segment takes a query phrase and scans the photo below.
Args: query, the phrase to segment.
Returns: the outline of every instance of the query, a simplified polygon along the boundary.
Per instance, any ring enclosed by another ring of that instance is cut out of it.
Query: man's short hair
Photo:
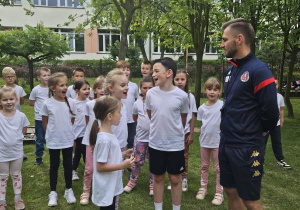
[[[253,27],[249,21],[243,18],[238,18],[229,21],[223,24],[222,27],[224,30],[228,27],[230,27],[230,29],[232,32],[233,36],[238,36],[236,35],[241,34],[244,36],[246,45],[249,45],[254,41],[255,37],[255,32]]]

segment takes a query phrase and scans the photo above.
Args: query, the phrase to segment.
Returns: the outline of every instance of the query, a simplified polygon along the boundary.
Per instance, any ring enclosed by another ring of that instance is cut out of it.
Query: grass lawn
[[[299,177],[300,171],[299,153],[300,149],[299,141],[300,131],[299,127],[300,123],[300,98],[291,100],[294,108],[295,119],[285,119],[285,123],[282,132],[282,139],[284,156],[287,163],[293,167],[290,171],[277,166],[275,158],[272,151],[270,142],[267,146],[265,161],[265,174],[263,178],[261,192],[261,200],[265,209],[299,209],[300,201],[299,197],[300,193],[299,185],[300,181]],[[43,159],[44,163],[39,166],[34,166],[35,156],[35,145],[25,145],[24,150],[28,160],[24,161],[22,169],[23,185],[22,198],[23,198],[27,209],[48,209],[48,195],[50,191],[49,182],[49,154],[47,148]],[[208,194],[204,200],[200,201],[195,199],[196,194],[200,186],[200,170],[201,166],[199,150],[199,133],[195,133],[194,139],[196,140],[190,148],[189,165],[189,188],[188,192],[184,192],[182,198],[182,209],[187,209],[191,210],[198,209],[227,209],[227,201],[226,194],[224,203],[220,206],[216,207],[211,204],[215,191],[215,181],[216,177],[212,165],[210,169],[208,190]],[[142,168],[138,183],[134,190],[129,194],[123,193],[120,197],[119,210],[132,210],[141,209],[146,210],[154,209],[153,198],[148,195],[149,191],[149,182],[148,161]],[[73,189],[78,203],[69,206],[63,197],[65,184],[63,174],[63,170],[62,163],[59,169],[59,173],[57,189],[58,195],[58,205],[55,209],[99,209],[91,203],[87,206],[80,206],[79,201],[83,185],[82,181],[84,168],[82,160],[77,171],[81,179],[73,183]],[[22,111],[27,115],[32,125],[34,122],[33,108],[28,106],[28,100],[27,98],[22,106]],[[11,179],[9,179],[6,198],[9,209],[13,209],[13,192]],[[164,209],[171,209],[171,193],[165,187],[164,202]],[[126,169],[123,179],[124,187],[129,179],[130,174]],[[167,178],[164,185],[169,184]]]

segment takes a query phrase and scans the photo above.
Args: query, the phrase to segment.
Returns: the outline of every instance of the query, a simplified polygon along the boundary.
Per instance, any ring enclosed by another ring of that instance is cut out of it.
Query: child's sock
[[[180,210],[181,205],[174,205],[173,203],[172,207],[173,205],[173,210]]]
[[[163,210],[162,203],[163,205],[163,202],[159,203],[155,203],[154,201],[155,206],[155,210]]]
[[[21,199],[21,194],[16,194],[14,200],[19,199]]]

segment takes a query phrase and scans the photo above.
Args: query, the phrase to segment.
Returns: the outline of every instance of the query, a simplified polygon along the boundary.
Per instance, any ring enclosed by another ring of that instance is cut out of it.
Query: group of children
[[[43,162],[44,142],[49,150],[50,158],[50,190],[48,206],[56,206],[58,200],[56,190],[61,151],[66,189],[64,196],[68,203],[75,203],[76,199],[72,189],[72,181],[80,179],[76,171],[82,155],[85,166],[83,181],[83,192],[80,197],[80,204],[85,205],[89,203],[91,184],[92,186],[92,202],[102,209],[118,209],[118,195],[124,191],[130,193],[136,185],[142,165],[148,156],[150,167],[150,177],[149,194],[154,196],[155,209],[162,209],[165,173],[168,172],[170,183],[168,187],[171,191],[172,197],[173,209],[180,209],[182,191],[188,191],[188,165],[189,145],[193,143],[195,116],[197,112],[197,119],[202,122],[200,139],[201,169],[201,186],[195,198],[202,200],[206,196],[211,153],[213,155],[214,165],[217,176],[216,192],[212,204],[221,205],[223,201],[223,189],[220,183],[218,152],[220,137],[220,112],[223,102],[219,100],[221,92],[221,86],[217,78],[209,78],[205,83],[204,88],[208,101],[201,105],[197,111],[195,98],[189,90],[188,74],[184,71],[178,70],[175,62],[170,57],[154,60],[153,67],[151,62],[145,60],[141,66],[142,79],[139,88],[135,83],[128,81],[130,76],[130,64],[125,61],[118,61],[116,69],[109,72],[105,78],[101,76],[96,78],[92,87],[85,79],[84,71],[79,68],[74,70],[72,78],[75,83],[68,87],[68,77],[63,73],[59,72],[52,74],[49,69],[42,67],[37,69],[37,78],[41,83],[32,90],[29,99],[29,103],[35,109],[36,158],[35,165],[39,165]],[[0,89],[0,210],[6,209],[5,193],[9,172],[12,178],[15,196],[15,209],[24,209],[25,205],[21,197],[22,182],[21,171],[23,156],[23,146],[22,140],[29,122],[25,115],[20,111],[20,104],[24,103],[25,91],[19,86],[14,84],[16,77],[14,70],[10,66],[3,69],[2,75],[7,84]],[[130,180],[123,190],[122,177],[125,168],[131,168]]]

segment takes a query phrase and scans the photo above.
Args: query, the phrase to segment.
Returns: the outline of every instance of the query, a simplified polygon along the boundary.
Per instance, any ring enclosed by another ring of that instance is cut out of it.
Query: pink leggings
[[[22,188],[22,181],[21,170],[23,161],[23,157],[18,159],[7,162],[0,162],[0,200],[5,200],[6,191],[8,178],[9,178],[9,173],[11,176],[13,181],[13,185],[14,193],[17,195],[21,194]]]
[[[93,175],[93,156],[91,147],[87,145],[86,148],[86,158],[85,162],[84,179],[83,188],[83,192],[88,193],[90,193],[91,183],[91,182]]]
[[[218,193],[222,194],[223,192],[223,188],[220,184],[220,172],[218,154],[218,148],[207,148],[201,147],[200,151],[201,157],[202,166],[201,167],[201,188],[203,188],[207,189],[208,179],[210,163],[210,155],[212,152],[214,164],[214,168],[217,175],[216,182],[216,193]]]

